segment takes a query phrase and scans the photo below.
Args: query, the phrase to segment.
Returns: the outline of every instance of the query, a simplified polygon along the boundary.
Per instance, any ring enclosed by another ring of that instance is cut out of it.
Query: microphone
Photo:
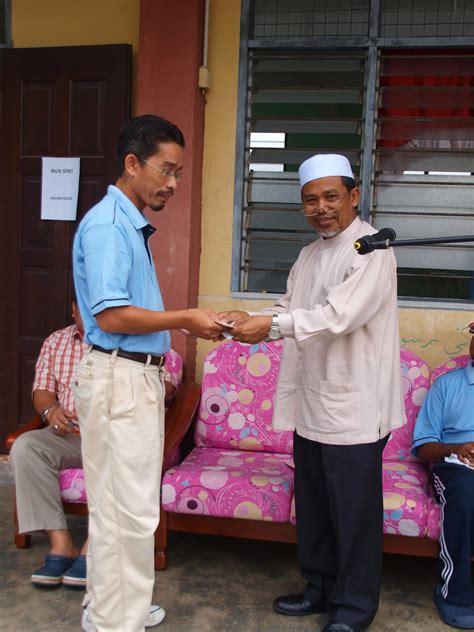
[[[383,228],[378,232],[371,235],[367,235],[360,238],[354,243],[354,247],[360,255],[369,253],[377,249],[387,249],[391,246],[390,242],[394,241],[396,237],[396,232],[391,228]]]

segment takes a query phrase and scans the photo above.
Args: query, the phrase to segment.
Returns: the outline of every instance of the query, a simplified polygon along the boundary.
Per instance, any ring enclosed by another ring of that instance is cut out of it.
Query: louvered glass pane
[[[304,160],[314,154],[341,152],[348,156],[356,175],[359,170],[362,126],[362,107],[364,92],[365,53],[360,51],[326,51],[322,52],[254,51],[250,56],[248,135],[246,159],[247,169],[245,197],[242,268],[242,288],[247,291],[285,291],[286,279],[282,274],[265,273],[276,268],[289,271],[302,247],[317,237],[300,212],[301,200],[297,169]],[[266,279],[271,283],[271,289],[262,285]]]
[[[474,234],[474,81],[474,50],[431,50],[422,51],[387,51],[381,55],[374,209],[373,223],[378,227],[389,226],[396,230],[398,239],[413,239]],[[460,244],[395,248],[400,274],[400,294],[452,298],[474,298],[474,286],[470,280],[474,266],[474,244]],[[454,279],[459,279],[459,283],[447,284]]]

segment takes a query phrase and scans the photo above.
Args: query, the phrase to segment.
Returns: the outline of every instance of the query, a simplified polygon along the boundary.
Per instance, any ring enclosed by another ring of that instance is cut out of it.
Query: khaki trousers
[[[91,599],[88,609],[89,617],[98,632],[142,632],[150,608],[154,582],[154,534],[159,522],[161,473],[164,442],[164,390],[162,369],[112,355],[89,350],[77,368],[74,379],[74,393],[82,440],[83,463],[89,510],[88,589]]]
[[[72,434],[61,436],[55,434],[52,428],[47,428],[27,432],[16,439],[11,451],[11,460],[15,477],[17,510],[19,527],[19,533],[31,533],[46,530],[68,529],[61,499],[58,474],[61,469],[82,468],[81,442],[80,438]]]

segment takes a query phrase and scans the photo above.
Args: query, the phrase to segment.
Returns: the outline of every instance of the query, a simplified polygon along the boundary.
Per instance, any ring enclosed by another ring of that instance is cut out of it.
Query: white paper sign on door
[[[80,166],[80,158],[72,158],[42,157],[42,185],[41,208],[41,219],[48,220],[59,220],[74,221],[76,218],[79,184]]]

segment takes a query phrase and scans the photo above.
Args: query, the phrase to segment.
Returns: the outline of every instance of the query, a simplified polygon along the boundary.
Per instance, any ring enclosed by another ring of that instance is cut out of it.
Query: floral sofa
[[[289,432],[276,432],[272,430],[273,397],[279,370],[282,346],[281,341],[248,345],[227,341],[211,351],[205,359],[200,403],[194,433],[194,447],[183,462],[164,471],[162,487],[162,516],[157,538],[157,568],[166,568],[168,532],[174,530],[221,534],[247,538],[294,542],[296,517],[294,509],[293,486],[294,467],[292,453],[293,434]],[[393,432],[384,451],[383,472],[384,506],[384,549],[389,552],[436,556],[440,509],[430,491],[427,466],[409,453],[415,420],[430,384],[430,377],[467,363],[469,356],[455,358],[431,371],[426,363],[412,351],[402,349],[401,363],[407,424]]]

